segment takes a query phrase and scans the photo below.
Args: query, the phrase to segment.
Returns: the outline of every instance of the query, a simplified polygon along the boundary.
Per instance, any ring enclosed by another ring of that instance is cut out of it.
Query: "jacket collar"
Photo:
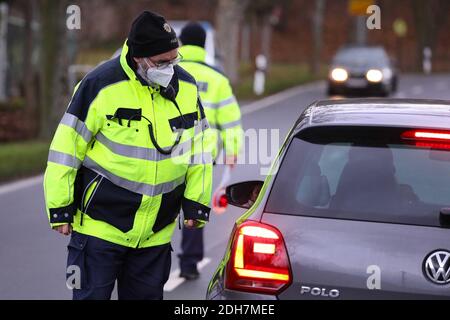
[[[143,85],[147,85],[147,84],[144,80],[136,71],[137,67],[135,63],[132,59],[129,54],[129,49],[126,40],[123,46],[120,57],[120,63],[122,68],[125,72],[129,78],[130,80],[139,82]]]
[[[132,81],[137,84],[148,87],[151,93],[160,93],[163,97],[168,98],[166,97],[170,96],[164,93],[170,88],[164,88],[159,86],[156,88],[149,86],[147,82],[136,72],[137,66],[129,54],[129,49],[126,40],[123,46],[120,57],[120,63],[122,68],[129,78]],[[179,87],[178,83],[177,67],[174,68],[174,74],[171,80],[169,85],[174,89],[175,98],[178,93]]]

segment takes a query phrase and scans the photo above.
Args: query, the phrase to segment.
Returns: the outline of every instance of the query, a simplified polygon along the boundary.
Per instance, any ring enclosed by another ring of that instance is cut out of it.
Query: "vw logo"
[[[436,284],[443,285],[450,283],[450,252],[443,250],[438,250],[431,253],[425,258],[423,267],[426,277],[432,282]]]

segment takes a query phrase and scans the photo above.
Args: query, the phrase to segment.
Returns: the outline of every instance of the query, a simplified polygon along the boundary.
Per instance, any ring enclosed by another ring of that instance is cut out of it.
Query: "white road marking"
[[[1,195],[13,192],[21,189],[24,188],[30,187],[35,185],[40,184],[43,182],[43,176],[41,173],[41,175],[28,178],[24,179],[14,182],[3,185],[0,186],[0,195]]]
[[[170,273],[169,279],[166,283],[164,287],[164,291],[166,292],[170,292],[172,291],[184,282],[187,281],[183,278],[179,277],[180,271],[180,269],[177,269]],[[201,271],[205,266],[211,262],[210,258],[205,257],[202,261],[200,261],[197,265],[198,270]]]
[[[308,84],[297,86],[283,91],[273,95],[266,97],[251,103],[242,108],[241,115],[246,115],[266,108],[270,106],[290,98],[296,95],[300,94],[317,89],[324,89],[325,83],[324,81],[319,81]]]

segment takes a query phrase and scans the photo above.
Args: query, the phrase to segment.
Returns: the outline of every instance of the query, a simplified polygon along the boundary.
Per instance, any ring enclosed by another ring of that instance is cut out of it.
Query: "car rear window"
[[[323,127],[306,129],[292,140],[274,182],[266,207],[266,212],[332,218],[433,226],[439,226],[439,214],[441,209],[450,207],[450,149],[446,149],[450,145],[442,144],[430,146],[424,144],[417,146],[414,141],[405,140],[400,137],[407,129],[398,128],[352,127]]]

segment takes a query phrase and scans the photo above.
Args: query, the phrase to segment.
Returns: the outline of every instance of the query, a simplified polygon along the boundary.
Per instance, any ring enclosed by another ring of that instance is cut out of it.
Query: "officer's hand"
[[[185,227],[190,229],[192,228],[196,228],[202,224],[202,222],[197,220],[189,219],[191,220],[186,220],[184,221]]]
[[[69,224],[65,224],[53,228],[54,230],[59,232],[61,234],[66,235],[64,236],[70,235],[70,234],[72,230],[72,226]]]
[[[237,162],[237,156],[227,156],[226,159],[226,165],[227,165],[232,169],[234,168]]]

